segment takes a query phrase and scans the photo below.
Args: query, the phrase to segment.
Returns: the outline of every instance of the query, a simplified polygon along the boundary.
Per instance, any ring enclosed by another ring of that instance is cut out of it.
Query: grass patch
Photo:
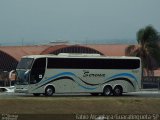
[[[6,113],[29,114],[78,114],[148,114],[146,113],[151,114],[160,113],[160,99],[158,98],[131,98],[111,97],[48,97],[50,98],[44,97],[21,97],[23,98],[4,99],[0,99],[0,105],[1,107],[0,112],[1,114]]]

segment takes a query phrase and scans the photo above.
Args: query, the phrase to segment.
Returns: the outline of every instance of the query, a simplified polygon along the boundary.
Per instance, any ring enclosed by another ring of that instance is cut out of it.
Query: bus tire
[[[33,93],[34,96],[40,96],[40,93]]]
[[[103,90],[103,95],[106,96],[110,96],[112,93],[112,87],[108,85],[109,86],[105,86]]]
[[[113,94],[116,96],[121,96],[123,92],[123,90],[122,86],[118,85],[116,86],[115,87],[113,91]]]
[[[47,86],[45,90],[45,94],[43,95],[48,96],[52,96],[55,91],[53,86]]]

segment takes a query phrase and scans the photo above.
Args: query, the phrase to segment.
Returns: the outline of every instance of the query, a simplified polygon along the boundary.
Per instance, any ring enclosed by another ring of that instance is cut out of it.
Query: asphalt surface
[[[125,97],[144,98],[160,98],[160,90],[142,90],[142,91],[130,93],[124,93],[122,96],[117,96],[119,97],[125,98]],[[105,96],[97,96],[93,96],[89,94],[55,94],[51,97],[49,98],[75,98],[73,97],[77,98],[75,97],[86,98],[104,98]],[[15,99],[18,98],[28,98],[32,97],[36,98],[36,97],[32,95],[32,94],[16,93],[9,93],[1,92],[0,95],[0,99],[11,98]],[[105,97],[118,97],[116,96],[107,96]],[[46,96],[40,95],[42,96],[39,96],[44,98]],[[37,97],[37,99],[38,98],[40,97]]]

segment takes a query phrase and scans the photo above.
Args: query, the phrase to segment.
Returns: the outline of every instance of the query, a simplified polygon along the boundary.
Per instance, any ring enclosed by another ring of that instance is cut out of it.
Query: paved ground
[[[142,98],[160,98],[160,91],[156,90],[142,90],[142,91],[130,93],[126,93],[122,95],[124,96],[119,96],[123,98],[127,97]],[[72,97],[75,98],[73,97],[77,98],[75,97],[90,98],[96,98],[94,97],[104,98],[104,96],[92,96],[89,94],[56,94],[54,95],[50,98],[54,97],[52,98],[68,98]],[[26,99],[31,97],[35,97],[31,94],[26,94],[20,93],[22,94],[16,93],[0,93],[0,99],[11,98],[26,98]],[[116,97],[114,96],[106,96],[109,97]],[[43,97],[45,96],[40,96]]]

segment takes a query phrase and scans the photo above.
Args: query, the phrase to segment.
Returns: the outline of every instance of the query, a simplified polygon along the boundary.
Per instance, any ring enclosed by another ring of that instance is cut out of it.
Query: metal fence
[[[142,89],[156,89],[160,90],[160,76],[156,77],[158,76],[151,76],[149,77],[143,77],[142,80]]]

